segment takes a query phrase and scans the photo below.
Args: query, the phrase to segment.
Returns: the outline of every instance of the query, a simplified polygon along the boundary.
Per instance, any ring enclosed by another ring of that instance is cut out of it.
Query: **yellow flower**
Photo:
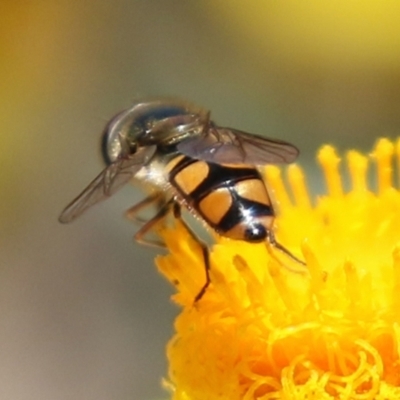
[[[211,284],[202,298],[195,305],[193,300],[204,283],[204,261],[198,245],[179,224],[162,232],[171,254],[157,258],[158,269],[178,288],[173,300],[183,308],[175,323],[176,332],[168,346],[169,374],[174,400],[327,399],[400,399],[400,192],[393,187],[393,165],[400,163],[400,141],[395,145],[386,139],[380,139],[370,157],[351,151],[347,155],[350,182],[344,186],[339,169],[340,160],[331,146],[325,146],[319,151],[318,160],[325,176],[328,193],[310,202],[303,172],[296,164],[287,169],[287,180],[291,195],[287,192],[279,167],[268,167],[266,171],[267,182],[276,201],[279,216],[276,221],[276,235],[281,243],[307,264],[307,273],[296,273],[281,266],[263,244],[254,244],[218,238],[211,252]],[[367,187],[367,170],[370,162],[376,165],[377,189],[373,191]]]

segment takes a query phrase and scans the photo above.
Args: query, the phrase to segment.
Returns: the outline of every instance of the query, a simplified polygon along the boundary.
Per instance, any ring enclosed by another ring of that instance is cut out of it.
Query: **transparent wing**
[[[211,125],[208,130],[199,135],[195,135],[186,139],[177,145],[178,150],[182,153],[190,157],[216,163],[246,164],[261,165],[267,164],[290,163],[297,158],[299,151],[294,145],[277,139],[272,139],[251,134],[230,128],[218,127]]]
[[[118,160],[107,167],[86,187],[80,195],[79,195],[64,209],[59,218],[60,223],[67,223],[72,221],[78,217],[89,208],[95,204],[111,196],[131,179],[151,158],[155,154],[156,146],[150,146],[139,150],[136,153],[128,158]]]

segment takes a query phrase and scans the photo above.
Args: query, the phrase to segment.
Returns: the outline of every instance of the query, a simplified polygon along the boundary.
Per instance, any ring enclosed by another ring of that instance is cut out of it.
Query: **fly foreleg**
[[[149,220],[138,217],[138,213],[142,210],[154,204],[158,203],[158,209],[162,208],[163,203],[165,203],[163,194],[159,192],[156,192],[151,194],[136,204],[131,207],[125,212],[125,216],[130,220],[136,223],[145,224]]]
[[[165,249],[166,247],[165,243],[161,241],[157,240],[152,240],[144,238],[151,230],[169,214],[172,208],[174,203],[174,199],[170,199],[161,206],[157,212],[154,217],[144,223],[144,224],[140,229],[134,236],[134,238],[138,243],[154,247],[157,247]],[[151,201],[148,197],[141,202],[127,211],[133,216],[132,209],[136,207],[135,213],[136,212],[148,205],[152,204],[155,201],[160,199],[157,197]]]

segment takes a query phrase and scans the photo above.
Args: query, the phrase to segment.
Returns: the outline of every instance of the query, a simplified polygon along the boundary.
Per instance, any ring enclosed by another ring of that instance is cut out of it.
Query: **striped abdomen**
[[[216,164],[194,159],[184,156],[179,156],[171,161],[167,167],[169,174],[169,181],[189,207],[195,210],[201,218],[217,232],[221,235],[240,240],[253,241],[260,241],[265,239],[269,230],[271,229],[274,216],[274,211],[264,183],[257,169],[249,165]]]

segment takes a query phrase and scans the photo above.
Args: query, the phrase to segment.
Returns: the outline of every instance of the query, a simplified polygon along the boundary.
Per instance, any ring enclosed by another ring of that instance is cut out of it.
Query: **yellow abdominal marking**
[[[194,305],[192,301],[204,283],[205,278],[203,257],[197,243],[180,224],[162,232],[171,254],[158,257],[156,261],[160,271],[172,282],[178,282],[173,299],[182,309],[175,323],[175,334],[168,345],[169,385],[174,400],[271,400],[332,400],[356,399],[400,400],[400,193],[394,181],[393,165],[400,161],[400,142],[394,144],[386,139],[380,139],[370,157],[354,151],[348,153],[345,165],[351,176],[350,190],[344,189],[340,171],[341,161],[332,147],[324,146],[317,156],[325,177],[328,193],[311,200],[306,186],[304,172],[296,165],[289,166],[286,179],[281,179],[281,170],[276,167],[267,167],[266,178],[277,205],[276,234],[283,245],[306,260],[309,275],[294,274],[283,268],[270,257],[265,245],[219,238],[211,251],[211,284],[201,300]],[[375,192],[368,187],[366,176],[368,168],[373,168],[378,178],[378,188]]]
[[[175,180],[180,189],[186,195],[190,195],[207,177],[209,172],[209,168],[206,162],[201,161],[197,161],[185,167],[175,176]]]
[[[203,213],[204,218],[217,225],[220,221],[228,211],[232,203],[232,198],[230,193],[227,188],[221,188],[211,192],[204,198],[200,201],[199,206],[200,211]]]
[[[248,200],[257,202],[266,205],[271,205],[271,204],[265,185],[261,180],[255,179],[246,179],[235,184],[235,188],[238,194],[242,197]]]
[[[166,172],[169,173],[173,170],[176,165],[186,156],[183,155],[179,155],[175,157],[166,165]]]

